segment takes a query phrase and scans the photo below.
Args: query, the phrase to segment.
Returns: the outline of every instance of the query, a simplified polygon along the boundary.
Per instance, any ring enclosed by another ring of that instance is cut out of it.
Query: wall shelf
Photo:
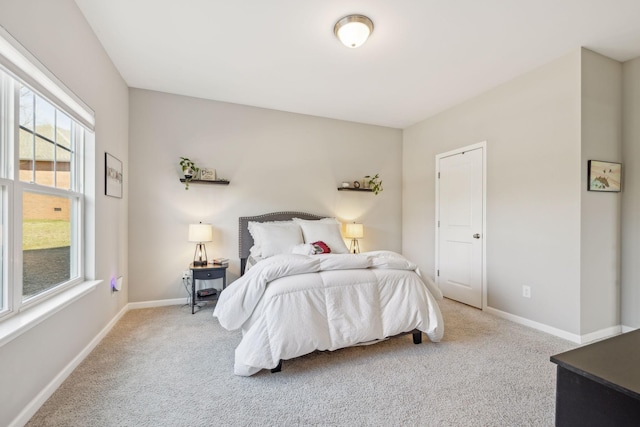
[[[369,188],[363,188],[345,187],[338,187],[337,190],[340,191],[351,191],[368,192],[372,192],[373,190]]]
[[[229,185],[231,181],[225,180],[191,180],[190,179],[189,184],[212,184],[225,185]],[[186,179],[180,179],[180,182],[185,183]]]

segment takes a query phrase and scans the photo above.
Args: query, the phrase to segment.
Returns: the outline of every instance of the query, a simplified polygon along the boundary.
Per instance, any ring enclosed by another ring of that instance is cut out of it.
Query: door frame
[[[435,212],[435,267],[434,276],[439,283],[437,272],[439,269],[440,256],[439,251],[440,229],[438,225],[439,221],[440,201],[440,188],[438,175],[440,171],[440,159],[477,149],[482,148],[482,193],[482,269],[482,310],[484,311],[487,307],[487,272],[486,265],[487,255],[486,246],[487,238],[486,223],[487,215],[486,217],[487,179],[487,146],[486,140],[478,143],[459,148],[443,153],[435,155]]]

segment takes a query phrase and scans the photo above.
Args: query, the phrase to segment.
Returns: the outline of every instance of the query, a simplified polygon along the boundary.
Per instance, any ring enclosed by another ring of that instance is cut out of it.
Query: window
[[[20,91],[19,137],[20,181],[37,183],[43,185],[71,190],[71,161],[74,156],[74,136],[73,132],[74,124],[69,116],[58,110],[51,104],[25,86],[21,86]]]
[[[34,193],[25,191],[23,195],[22,238],[23,277],[22,296],[24,302],[50,289],[78,278],[79,274],[78,268],[72,253],[77,252],[77,244],[72,237],[73,226],[70,213],[74,208],[75,201],[71,198]],[[56,211],[56,206],[63,206],[60,211]]]
[[[42,89],[40,85],[28,83],[3,62],[0,55],[0,287],[0,319],[18,312],[23,308],[36,304],[68,288],[84,281],[83,235],[84,223],[84,203],[83,185],[85,140],[90,131],[72,108],[67,108],[60,95]]]

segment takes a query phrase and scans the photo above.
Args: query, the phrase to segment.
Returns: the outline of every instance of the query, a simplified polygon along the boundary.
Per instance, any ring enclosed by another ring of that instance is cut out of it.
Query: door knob
[[[473,235],[473,238],[478,239],[480,238],[480,234],[478,233],[477,233]]]

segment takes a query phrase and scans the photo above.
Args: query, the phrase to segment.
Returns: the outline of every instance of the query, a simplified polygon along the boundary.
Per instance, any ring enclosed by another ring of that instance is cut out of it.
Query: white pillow
[[[292,220],[301,227],[305,243],[313,243],[319,241],[326,243],[330,247],[331,253],[342,254],[346,254],[350,252],[343,239],[340,231],[341,223],[334,218],[325,218],[318,220],[306,220],[295,218]]]
[[[252,248],[255,254],[265,258],[280,254],[290,254],[295,246],[304,243],[300,226],[292,221],[285,221],[281,222],[266,222],[262,223],[256,222],[249,222],[248,227],[251,234],[254,239],[254,248]]]
[[[258,235],[258,232],[255,227],[256,224],[260,225],[261,224],[291,224],[293,221],[278,221],[262,222],[258,222],[250,221],[247,226],[248,230],[252,237],[254,241],[254,245],[250,249],[250,255],[256,257],[262,257],[262,249],[260,244],[262,241],[261,236]]]

